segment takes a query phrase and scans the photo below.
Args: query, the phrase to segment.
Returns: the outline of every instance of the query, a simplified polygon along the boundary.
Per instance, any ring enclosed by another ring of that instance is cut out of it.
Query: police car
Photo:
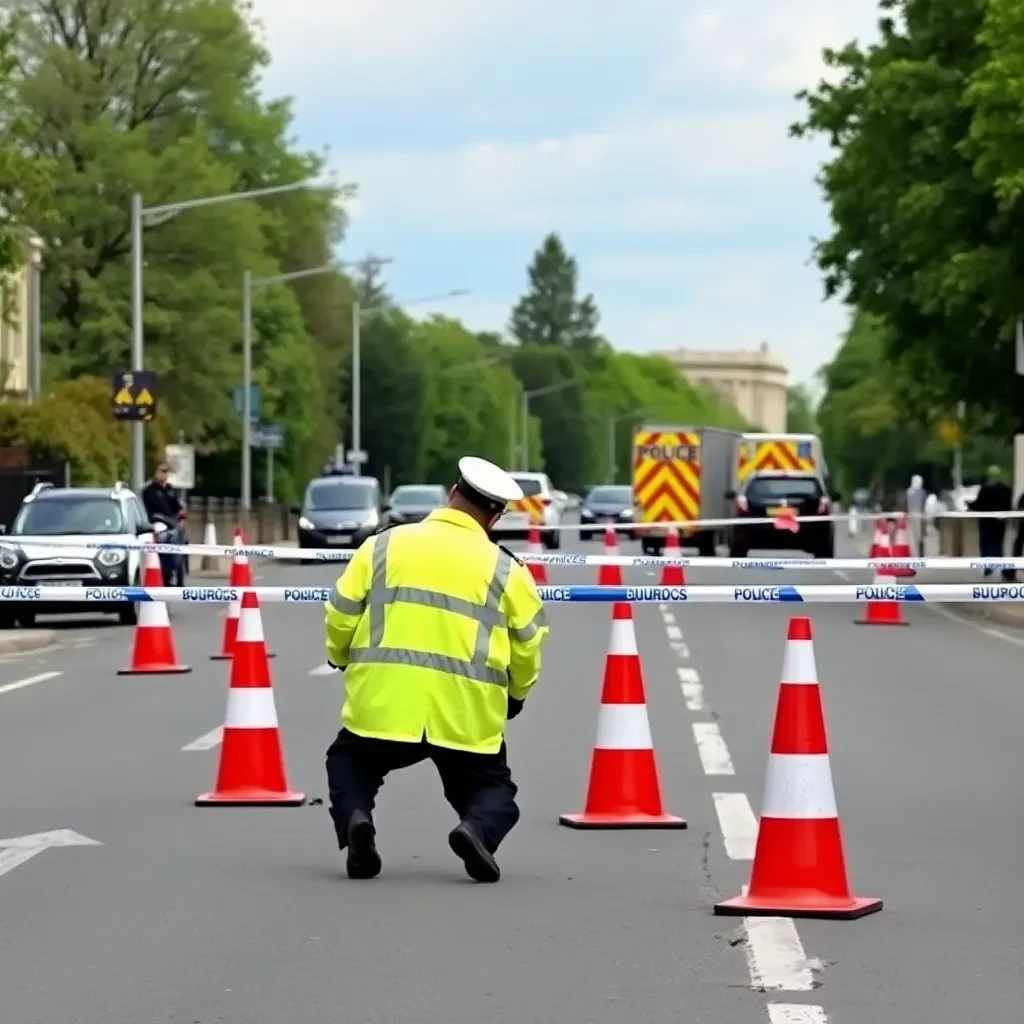
[[[163,530],[162,524],[151,524],[139,497],[119,482],[112,489],[58,488],[42,482],[25,498],[9,532],[0,535],[0,587],[31,587],[106,588],[141,584],[143,553],[135,549],[86,547],[85,543],[152,543]],[[16,602],[0,601],[0,628],[10,628],[16,623],[31,629],[38,614],[71,614],[89,611],[116,614],[123,625],[134,625],[137,620],[137,604],[121,601],[92,603],[49,601]],[[61,546],[30,546],[23,544],[28,538],[59,542]]]

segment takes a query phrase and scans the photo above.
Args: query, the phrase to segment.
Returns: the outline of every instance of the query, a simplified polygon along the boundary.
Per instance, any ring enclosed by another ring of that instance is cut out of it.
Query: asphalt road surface
[[[501,850],[502,883],[483,887],[468,881],[445,843],[454,821],[429,764],[390,778],[377,817],[384,873],[371,883],[347,880],[323,804],[293,809],[197,809],[191,801],[214,780],[229,666],[208,659],[219,646],[223,609],[178,605],[173,608],[176,648],[193,673],[161,678],[116,676],[130,655],[131,629],[81,620],[61,629],[59,649],[0,659],[0,840],[65,829],[97,844],[48,849],[28,859],[0,841],[0,1022],[13,1024],[260,1024],[350,1021],[356,1024],[621,1024],[626,1020],[655,1024],[938,1024],[1020,1020],[1022,994],[1020,751],[1024,737],[1020,631],[985,632],[980,625],[930,607],[905,607],[906,629],[855,626],[855,605],[807,605],[813,624],[849,871],[856,894],[884,897],[883,912],[851,923],[714,918],[713,902],[739,892],[748,877],[787,624],[794,605],[636,607],[636,628],[666,809],[689,819],[688,831],[576,832],[557,826],[558,814],[582,809],[611,614],[608,605],[554,606],[544,677],[508,736],[524,816]],[[291,785],[314,798],[325,798],[323,753],[338,727],[340,681],[322,671],[321,609],[313,605],[269,605],[264,618]],[[328,567],[259,568],[263,584],[331,582]],[[556,570],[553,582],[595,582],[597,569]],[[693,583],[732,581],[718,570],[691,571]],[[785,575],[790,582],[837,581],[822,571]],[[744,580],[777,583],[780,572],[744,573]],[[656,582],[639,568],[627,580]]]

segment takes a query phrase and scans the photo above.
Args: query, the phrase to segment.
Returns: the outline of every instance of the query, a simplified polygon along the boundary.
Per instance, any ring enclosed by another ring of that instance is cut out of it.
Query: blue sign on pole
[[[259,385],[254,384],[250,386],[250,418],[252,422],[258,421],[260,413],[260,407],[261,391]],[[234,389],[233,396],[233,401],[236,414],[241,417],[243,413],[243,388],[239,386]]]

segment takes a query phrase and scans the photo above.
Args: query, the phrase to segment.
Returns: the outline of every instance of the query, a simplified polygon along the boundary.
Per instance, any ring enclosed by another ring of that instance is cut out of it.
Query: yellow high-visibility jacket
[[[357,551],[325,603],[327,660],[345,671],[347,698],[341,714],[345,727],[359,736],[411,742],[427,741],[441,747],[490,754],[501,748],[510,697],[522,701],[539,677],[542,645],[550,629],[530,570],[494,544],[471,517],[450,507],[432,512],[423,522],[394,527],[368,539]]]

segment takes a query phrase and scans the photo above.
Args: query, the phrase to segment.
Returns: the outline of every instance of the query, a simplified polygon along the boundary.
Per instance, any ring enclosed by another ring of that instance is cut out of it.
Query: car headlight
[[[589,509],[583,507],[580,512],[581,519],[594,519],[594,513]]]
[[[8,570],[16,568],[20,560],[18,550],[5,546],[0,548],[0,568]]]
[[[97,562],[101,565],[107,567],[112,567],[117,565],[124,561],[127,556],[126,550],[122,549],[107,548],[99,551],[96,557]]]
[[[395,510],[391,510],[388,514],[390,519],[395,522],[403,522],[405,517],[402,513]]]
[[[624,518],[628,518],[630,519],[634,517],[634,510],[630,508],[622,510],[621,515]]]
[[[307,530],[315,530],[315,525],[311,520],[301,515],[298,520],[298,525],[300,529]]]

